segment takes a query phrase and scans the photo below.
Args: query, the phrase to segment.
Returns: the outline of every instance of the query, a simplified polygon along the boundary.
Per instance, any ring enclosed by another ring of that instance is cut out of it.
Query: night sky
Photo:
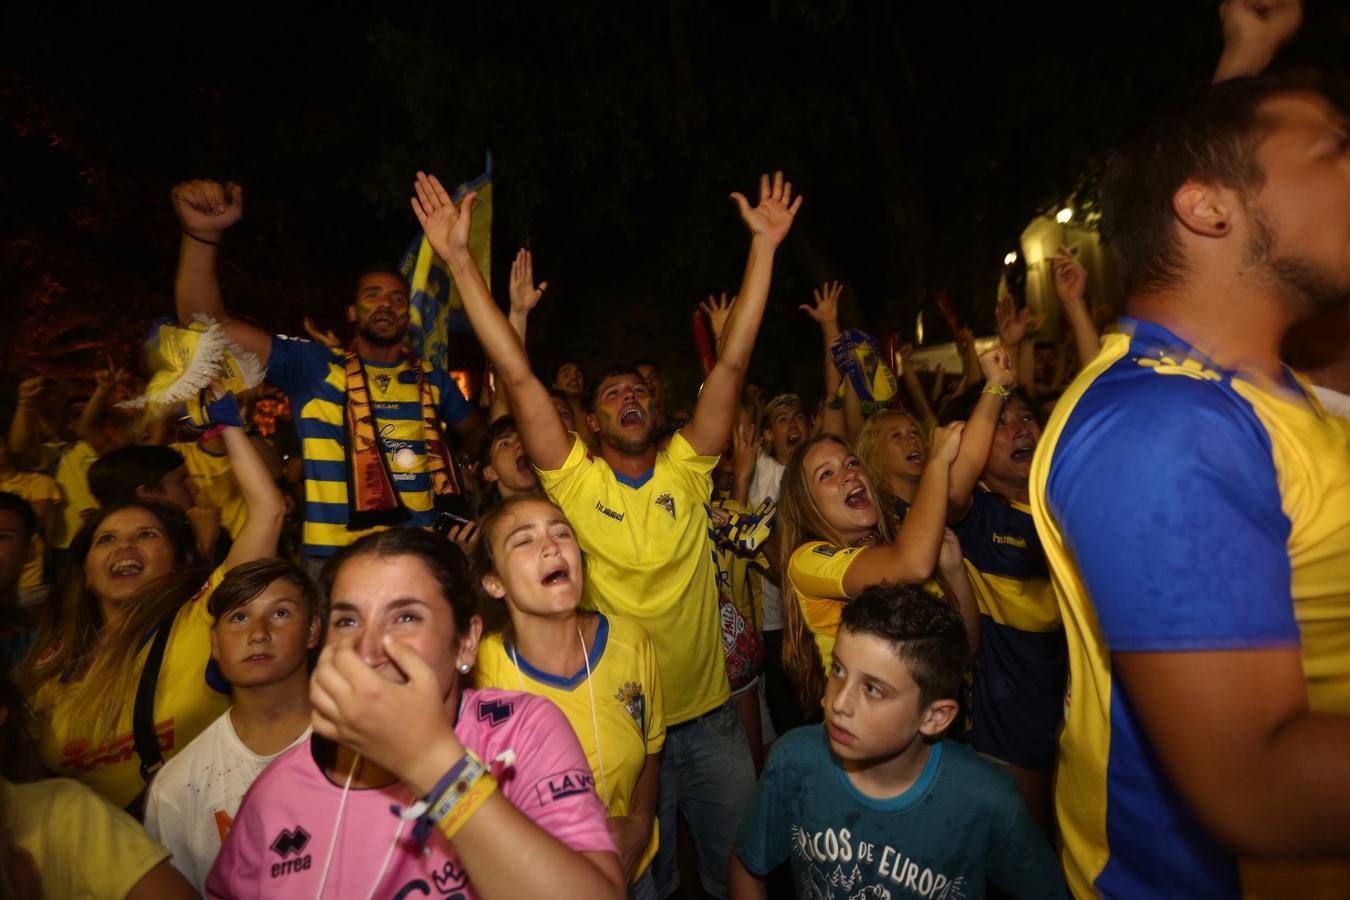
[[[178,233],[167,196],[174,182],[195,176],[237,181],[246,187],[245,220],[227,235],[221,270],[228,307],[271,328],[298,334],[303,314],[340,330],[355,274],[372,262],[396,260],[417,229],[407,203],[414,171],[424,167],[454,184],[479,174],[487,149],[495,156],[494,286],[501,301],[514,248],[532,246],[538,275],[552,285],[531,321],[530,350],[542,373],[568,357],[589,363],[648,356],[670,368],[678,386],[691,391],[695,366],[688,319],[700,298],[737,287],[748,239],[726,194],[753,191],[759,172],[782,167],[807,200],[780,257],[753,375],[768,386],[814,390],[819,378],[818,332],[797,308],[824,279],[845,280],[845,326],[908,330],[922,307],[934,340],[947,340],[931,296],[944,286],[977,332],[988,333],[1002,256],[1032,216],[1070,200],[1090,207],[1094,177],[1108,148],[1164,96],[1210,73],[1220,46],[1215,2],[933,4],[868,2],[456,3],[369,5],[341,2],[299,11],[284,3],[181,7],[180,17],[136,18],[128,5],[70,6],[10,4],[0,19],[0,109],[3,113],[0,213],[3,401],[7,409],[16,380],[41,371],[73,386],[88,377],[103,350],[126,356],[155,316],[170,314]],[[1347,3],[1309,0],[1302,34],[1283,59],[1335,66],[1350,43]],[[467,364],[479,355],[467,338],[455,348]]]

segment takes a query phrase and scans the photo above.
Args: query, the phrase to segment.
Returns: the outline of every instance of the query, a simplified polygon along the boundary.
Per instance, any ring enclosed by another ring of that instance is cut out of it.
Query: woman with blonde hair
[[[885,582],[917,584],[930,578],[941,561],[941,575],[958,581],[965,577],[958,547],[945,528],[949,468],[960,447],[961,422],[935,430],[931,455],[923,472],[911,511],[899,528],[892,528],[892,517],[882,511],[863,464],[842,439],[828,434],[813,438],[796,448],[785,470],[779,502],[777,527],[783,553],[782,575],[785,627],[783,663],[797,690],[803,710],[810,717],[818,710],[841,612],[846,602],[869,585]],[[961,591],[957,592],[958,603],[969,630],[972,619]]]
[[[242,426],[237,407],[229,395],[212,407],[219,421],[227,424],[222,434],[248,506],[248,518],[223,564],[212,571],[198,553],[186,515],[168,504],[138,501],[101,510],[77,534],[46,615],[17,679],[29,703],[41,762],[51,774],[78,779],[112,802],[137,814],[150,776],[230,706],[229,688],[211,664],[208,597],[232,566],[275,553],[284,514],[284,500]]]

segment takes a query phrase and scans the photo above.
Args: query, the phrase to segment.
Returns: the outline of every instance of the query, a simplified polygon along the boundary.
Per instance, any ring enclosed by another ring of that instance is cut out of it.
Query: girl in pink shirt
[[[421,529],[398,528],[365,537],[341,551],[324,570],[330,612],[326,643],[311,685],[315,737],[283,754],[252,784],[207,882],[207,896],[224,898],[461,896],[466,897],[624,897],[624,879],[585,756],[565,717],[548,700],[511,691],[461,689],[476,656],[482,621],[473,613],[473,591],[465,558],[455,545]]]

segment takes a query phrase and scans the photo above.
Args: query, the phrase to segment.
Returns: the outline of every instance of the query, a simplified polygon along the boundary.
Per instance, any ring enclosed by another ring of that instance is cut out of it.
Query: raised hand
[[[950,465],[955,459],[959,450],[961,438],[965,423],[961,421],[956,421],[940,427],[934,430],[930,442],[930,463],[945,465]]]
[[[548,282],[542,282],[535,286],[531,251],[520,247],[512,264],[509,284],[510,308],[512,312],[528,314],[537,304],[548,286]]]
[[[415,195],[411,200],[413,210],[433,250],[449,263],[454,256],[467,257],[473,205],[476,201],[476,192],[466,193],[457,209],[439,180],[434,176],[419,171],[416,176]]]
[[[759,443],[755,425],[747,416],[742,415],[732,432],[733,450],[733,463],[734,479],[739,480],[752,478],[759,454]]]
[[[45,378],[41,376],[34,376],[24,380],[19,384],[17,392],[17,402],[19,406],[29,407],[36,401],[43,391],[45,386]]]
[[[106,368],[95,373],[96,390],[105,391],[114,388],[124,375],[125,370],[113,363],[111,359],[108,359]]]
[[[216,241],[225,230],[240,220],[243,212],[243,188],[233,183],[222,184],[211,180],[193,180],[176,185],[171,191],[171,200],[182,228],[192,236],[209,241]]]
[[[737,191],[729,195],[736,204],[747,227],[755,238],[767,241],[771,247],[777,247],[786,236],[802,203],[802,196],[793,199],[791,182],[784,182],[783,172],[777,171],[771,178],[766,174],[761,176],[758,205],[751,207],[746,197]]]
[[[1015,377],[1012,366],[1011,356],[1005,348],[999,346],[987,350],[979,356],[980,366],[987,384],[997,387],[1007,387],[1015,384]]]
[[[310,317],[306,316],[303,321],[303,326],[311,339],[332,349],[340,349],[341,341],[330,329],[320,330]]]
[[[949,528],[945,528],[938,561],[939,570],[945,573],[950,572],[962,567],[963,553],[959,539],[953,530]]]
[[[1302,22],[1302,0],[1225,0],[1220,5],[1219,14],[1224,40],[1224,49],[1215,78],[1216,82],[1239,76],[1259,74],[1270,64],[1279,48],[1296,33]]]
[[[469,559],[472,559],[481,534],[477,521],[470,521],[452,527],[446,532],[446,537],[457,545]]]
[[[999,336],[1004,346],[1010,349],[1017,347],[1026,336],[1032,313],[1031,307],[1024,307],[1021,311],[1017,311],[1013,298],[1009,295],[1005,295],[1000,300],[996,308],[996,317]]]
[[[1058,254],[1049,258],[1056,292],[1062,303],[1083,303],[1087,277],[1086,269],[1077,261],[1069,247],[1060,246]]]
[[[830,325],[837,326],[838,316],[838,301],[843,289],[842,283],[838,281],[828,282],[813,290],[814,306],[803,304],[798,307],[824,328]]]
[[[715,342],[720,345],[723,338],[725,327],[736,299],[735,297],[728,299],[727,292],[722,292],[720,298],[710,294],[706,301],[700,302],[699,307],[707,317]]]

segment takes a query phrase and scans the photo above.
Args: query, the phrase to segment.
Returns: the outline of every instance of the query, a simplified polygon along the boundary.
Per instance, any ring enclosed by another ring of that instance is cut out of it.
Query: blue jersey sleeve
[[[328,365],[334,360],[334,353],[325,346],[314,341],[292,338],[282,335],[273,335],[271,352],[268,360],[267,379],[292,398],[294,404],[299,397],[307,397],[313,393],[313,383],[325,381],[329,373]]]
[[[1251,408],[1227,383],[1167,374],[1130,380],[1127,391],[1105,383],[1089,389],[1070,414],[1054,450],[1046,488],[1047,503],[1079,571],[1110,650],[1131,652],[1216,650],[1297,645],[1299,638],[1291,596],[1291,569],[1287,547],[1290,524],[1283,510],[1268,434]]]
[[[438,389],[440,397],[438,412],[443,423],[452,426],[459,424],[471,414],[472,408],[459,389],[455,381],[443,370],[432,370],[428,376]]]

